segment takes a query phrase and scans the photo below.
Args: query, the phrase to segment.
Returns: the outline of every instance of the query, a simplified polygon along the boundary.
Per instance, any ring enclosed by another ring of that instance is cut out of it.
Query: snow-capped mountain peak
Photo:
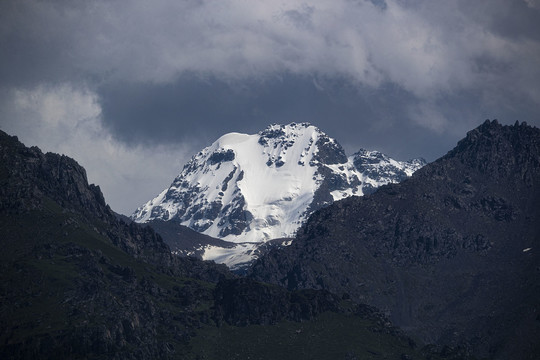
[[[168,221],[174,219],[182,224],[202,233],[236,243],[260,243],[276,238],[291,237],[312,212],[336,200],[353,195],[363,195],[365,191],[370,192],[379,185],[400,180],[422,165],[394,161],[380,153],[363,150],[348,158],[340,145],[316,127],[307,123],[293,123],[286,125],[271,125],[257,134],[230,133],[222,136],[209,146],[193,156],[170,186],[155,198],[136,210],[132,217],[136,222],[145,222],[155,219]],[[246,260],[243,256],[235,258],[234,262]],[[212,258],[210,250],[205,258]],[[223,256],[221,249],[218,256]]]

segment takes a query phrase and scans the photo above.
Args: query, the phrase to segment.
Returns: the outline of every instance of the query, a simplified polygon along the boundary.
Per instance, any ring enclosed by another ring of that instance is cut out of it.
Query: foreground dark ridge
[[[443,344],[464,344],[480,356],[503,359],[516,358],[540,358],[540,208],[540,130],[526,125],[502,126],[496,121],[488,121],[472,131],[447,155],[417,171],[410,179],[398,184],[385,186],[371,196],[345,199],[315,213],[300,231],[295,242],[290,247],[271,252],[256,262],[252,269],[252,277],[285,286],[291,289],[311,288],[349,294],[354,300],[364,302],[384,310],[397,325],[425,341]]]
[[[152,229],[122,222],[107,206],[98,187],[87,183],[85,171],[72,159],[54,154],[44,154],[37,148],[27,148],[15,138],[0,132],[0,319],[0,359],[213,359],[232,358],[287,359],[310,358],[326,359],[345,358],[400,358],[439,359],[458,354],[444,350],[445,357],[429,348],[421,349],[375,309],[323,291],[305,290],[292,292],[278,286],[233,277],[225,267],[191,258],[172,257],[169,249]]]

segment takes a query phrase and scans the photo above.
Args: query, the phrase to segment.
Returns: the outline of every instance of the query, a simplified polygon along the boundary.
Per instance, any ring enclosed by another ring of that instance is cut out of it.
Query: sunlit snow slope
[[[170,186],[155,198],[136,210],[132,217],[137,223],[157,219],[166,220],[177,219],[184,225],[202,233],[236,243],[260,243],[274,238],[291,237],[308,216],[316,210],[332,202],[348,196],[372,192],[377,186],[402,180],[424,164],[423,160],[401,162],[390,159],[381,153],[362,150],[348,158],[340,145],[317,128],[307,123],[298,124],[294,123],[287,125],[272,125],[257,134],[251,135],[236,133],[226,134],[193,157],[186,165]],[[204,257],[227,263],[245,261],[246,257],[231,257],[227,255],[231,250],[209,249]]]

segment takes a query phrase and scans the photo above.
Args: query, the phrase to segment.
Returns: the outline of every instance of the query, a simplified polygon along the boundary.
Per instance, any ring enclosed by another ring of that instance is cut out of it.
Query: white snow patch
[[[204,248],[204,253],[202,256],[203,260],[211,260],[217,263],[223,263],[231,268],[235,268],[239,265],[247,263],[253,260],[253,253],[261,243],[240,243],[231,248],[226,248],[209,245]]]

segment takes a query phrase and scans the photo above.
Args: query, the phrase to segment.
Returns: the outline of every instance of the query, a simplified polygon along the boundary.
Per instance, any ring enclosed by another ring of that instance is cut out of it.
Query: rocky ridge
[[[380,308],[397,324],[411,334],[429,342],[441,344],[465,344],[476,356],[499,359],[512,358],[534,358],[540,355],[537,339],[540,335],[538,316],[540,300],[540,242],[540,130],[522,123],[504,127],[496,121],[488,121],[471,131],[445,156],[419,170],[410,178],[400,183],[384,186],[371,195],[344,199],[314,213],[300,231],[290,247],[272,251],[255,262],[251,274],[256,279],[283,285],[291,289],[325,289],[335,293],[347,293],[354,299]]]
[[[182,343],[208,315],[194,311],[199,304],[213,299],[212,291],[200,282],[216,283],[221,279],[233,277],[225,267],[188,258],[180,258],[172,255],[169,248],[151,228],[123,222],[107,206],[98,186],[88,184],[85,170],[71,158],[50,153],[44,154],[36,147],[27,148],[16,139],[0,131],[0,221],[2,252],[0,256],[0,319],[2,326],[0,333],[0,357],[7,359],[93,357],[108,356],[120,359],[157,358],[167,359],[174,356],[176,346]],[[161,304],[184,304],[172,310]],[[160,340],[157,334],[163,334],[165,340]]]

